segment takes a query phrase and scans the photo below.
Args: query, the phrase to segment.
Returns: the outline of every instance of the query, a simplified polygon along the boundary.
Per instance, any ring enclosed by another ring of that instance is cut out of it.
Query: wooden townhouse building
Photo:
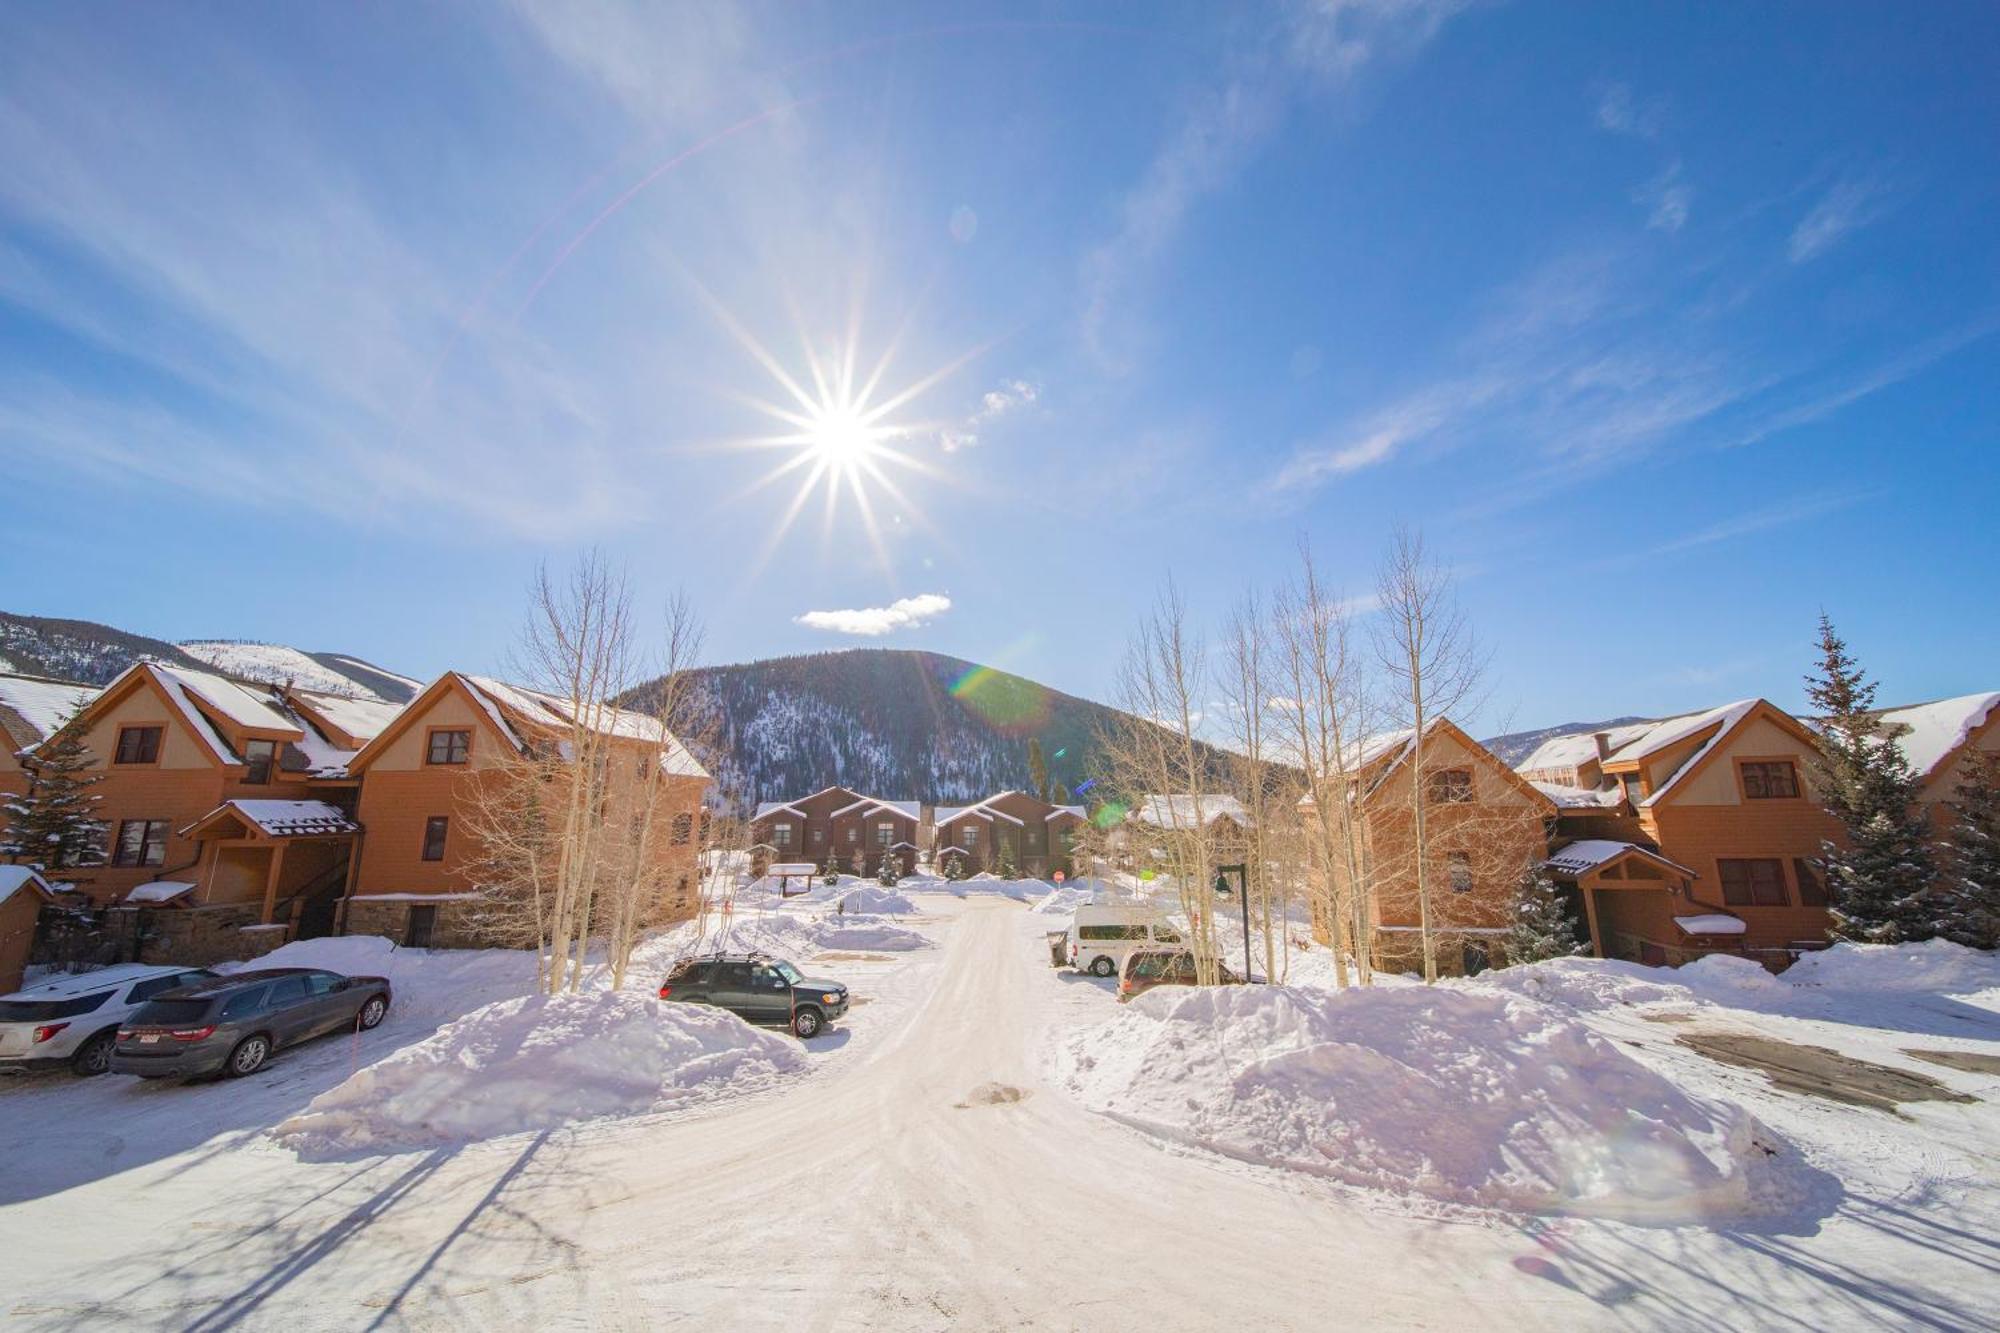
[[[770,863],[809,863],[823,868],[830,865],[842,872],[872,877],[880,875],[885,860],[892,862],[900,875],[914,872],[918,859],[922,809],[917,801],[882,799],[836,785],[795,800],[766,802],[757,807],[751,820],[752,872],[761,875]]]
[[[343,931],[387,936],[416,947],[469,946],[495,942],[481,922],[479,868],[483,855],[469,817],[482,785],[499,782],[517,758],[563,754],[575,725],[569,700],[481,676],[449,671],[427,687],[347,763],[347,770],[359,784],[360,848],[350,889],[341,907]],[[590,714],[592,728],[606,738],[607,791],[629,791],[631,782],[663,782],[647,849],[658,894],[641,923],[655,924],[689,915],[695,903],[702,802],[710,776],[687,749],[648,715],[605,707]]]
[[[1408,730],[1373,737],[1351,748],[1348,803],[1355,814],[1363,881],[1358,890],[1365,906],[1375,965],[1388,971],[1422,971],[1422,923],[1413,797],[1420,791],[1425,813],[1426,875],[1438,970],[1444,974],[1475,973],[1503,961],[1501,941],[1512,921],[1516,896],[1525,875],[1544,858],[1558,809],[1553,801],[1447,718],[1428,722],[1421,739]],[[1315,895],[1313,932],[1324,942],[1333,939],[1322,895]],[[1318,830],[1310,795],[1303,801],[1309,830]],[[1343,870],[1339,876],[1342,899],[1356,890]]]
[[[49,737],[65,721],[97,695],[98,689],[92,686],[14,673],[0,673],[0,797],[25,794],[31,783],[25,753]]]
[[[1059,872],[1068,877],[1076,872],[1071,857],[1076,837],[1086,820],[1084,806],[1051,804],[1023,791],[1003,791],[966,806],[937,807],[933,816],[933,863],[940,873],[948,873],[954,860],[969,875],[1012,865],[1023,877],[1048,878]]]

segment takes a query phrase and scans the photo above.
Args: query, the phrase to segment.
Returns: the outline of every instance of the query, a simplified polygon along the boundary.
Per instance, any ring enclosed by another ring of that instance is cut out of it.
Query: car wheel
[[[254,1035],[240,1042],[230,1054],[225,1069],[229,1077],[244,1077],[257,1071],[266,1061],[270,1052],[270,1041],[266,1036]]]
[[[792,1028],[796,1036],[802,1039],[809,1039],[817,1035],[824,1027],[824,1021],[818,1010],[803,1008],[796,1011],[793,1017]]]
[[[1102,978],[1112,977],[1116,969],[1111,959],[1106,956],[1100,956],[1092,961],[1089,970],[1092,975]]]
[[[370,998],[359,1011],[357,1022],[361,1030],[371,1030],[379,1025],[386,1016],[388,1002],[384,997],[377,995]]]
[[[72,1068],[75,1074],[86,1077],[104,1074],[109,1070],[115,1041],[115,1032],[106,1032],[97,1035],[85,1042],[72,1058]]]

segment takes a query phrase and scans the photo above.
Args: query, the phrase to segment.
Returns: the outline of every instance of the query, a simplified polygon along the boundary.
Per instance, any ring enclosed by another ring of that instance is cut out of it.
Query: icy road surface
[[[1080,1108],[1044,1080],[1043,1061],[1059,1030],[1112,1012],[1105,986],[1048,968],[1040,918],[1001,898],[925,901],[940,948],[895,959],[811,968],[853,979],[867,1001],[817,1052],[817,1070],[784,1090],[701,1112],[396,1156],[302,1163],[250,1125],[271,1122],[347,1072],[340,1041],[292,1053],[263,1079],[193,1088],[53,1084],[0,1097],[0,1114],[76,1118],[38,1130],[42,1164],[24,1167],[0,1212],[1,1308],[16,1328],[676,1328],[730,1329],[1539,1327],[1968,1327],[1989,1300],[1997,1260],[1991,1239],[1891,1213],[1832,1255],[1814,1253],[1814,1235],[1727,1233],[1495,1215],[1434,1216],[1396,1201],[1163,1146]],[[136,1136],[161,1132],[196,1101],[234,1107],[233,1134],[149,1151]],[[132,1144],[114,1150],[88,1118],[119,1115]]]

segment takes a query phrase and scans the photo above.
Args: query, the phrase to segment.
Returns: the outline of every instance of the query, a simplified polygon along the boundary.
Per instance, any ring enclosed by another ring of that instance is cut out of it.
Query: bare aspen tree
[[[1187,802],[1169,802],[1168,828],[1142,831],[1158,847],[1161,865],[1170,876],[1189,921],[1198,985],[1216,984],[1220,957],[1212,884],[1215,862],[1212,832],[1201,795],[1213,780],[1206,746],[1197,739],[1208,686],[1206,644],[1189,627],[1185,603],[1171,583],[1134,633],[1118,675],[1117,692],[1124,716],[1102,739],[1113,788],[1135,802],[1150,794],[1192,794]]]
[[[1227,706],[1227,731],[1234,748],[1230,763],[1248,820],[1242,850],[1247,869],[1242,891],[1250,895],[1258,917],[1267,979],[1278,979],[1279,950],[1283,942],[1282,913],[1274,922],[1273,895],[1274,884],[1267,849],[1274,770],[1269,758],[1268,713],[1268,634],[1263,605],[1255,592],[1246,592],[1232,611],[1228,626],[1220,691]]]
[[[660,919],[670,878],[694,874],[699,812],[699,785],[683,738],[693,738],[707,710],[694,669],[701,654],[705,631],[684,591],[677,591],[667,603],[654,680],[647,692],[647,708],[615,719],[619,733],[634,732],[636,767],[629,782],[616,782],[612,831],[617,842],[605,907],[605,930],[613,988],[622,990],[632,953],[642,930]]]
[[[1472,707],[1485,665],[1470,627],[1458,605],[1450,572],[1432,559],[1419,532],[1400,526],[1393,536],[1378,575],[1375,648],[1393,703],[1392,711],[1409,733],[1408,785],[1414,882],[1426,983],[1437,978],[1437,943],[1432,900],[1435,876],[1428,819],[1427,746],[1432,721]]]
[[[1359,763],[1371,720],[1367,690],[1352,643],[1351,611],[1348,602],[1322,584],[1310,546],[1301,542],[1298,574],[1275,599],[1273,622],[1275,632],[1272,709],[1284,734],[1283,747],[1303,771],[1303,814],[1319,912],[1335,954],[1336,985],[1348,985],[1350,956],[1360,985],[1373,982],[1373,872],[1357,790]]]

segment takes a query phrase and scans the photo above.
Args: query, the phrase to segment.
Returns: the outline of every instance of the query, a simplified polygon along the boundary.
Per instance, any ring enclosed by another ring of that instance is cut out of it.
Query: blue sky
[[[1345,588],[1365,593],[1389,528],[1416,523],[1461,576],[1461,598],[1493,656],[1489,727],[1668,711],[1756,693],[1792,706],[1823,605],[1898,700],[1995,686],[1994,385],[2000,381],[2000,11],[1985,5],[1566,6],[1381,0],[1272,6],[1009,7],[544,5],[14,7],[0,17],[0,476],[14,524],[0,556],[0,605],[176,638],[247,637],[357,653],[415,674],[503,665],[535,565],[595,544],[630,565],[642,609],[684,582],[705,614],[716,661],[861,644],[936,648],[1103,698],[1129,625],[1171,572],[1202,616],[1282,577],[1302,533]],[[801,445],[747,442],[805,431],[768,413],[848,352],[885,413],[885,478],[798,509]]]

